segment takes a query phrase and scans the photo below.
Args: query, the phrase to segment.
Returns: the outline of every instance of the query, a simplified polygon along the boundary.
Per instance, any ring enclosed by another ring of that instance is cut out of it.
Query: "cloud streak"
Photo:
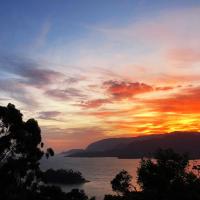
[[[107,95],[107,98],[94,99],[92,100],[85,101],[80,104],[75,104],[84,108],[88,108],[92,109],[93,108],[97,108],[107,104],[111,104],[117,102],[117,101],[128,100],[132,100],[138,96],[136,95],[146,94],[144,93],[149,93],[157,91],[169,91],[174,89],[176,87],[168,86],[161,86],[157,87],[153,86],[143,83],[137,82],[133,82],[113,80],[111,80],[103,82],[102,87],[105,91],[105,95]]]
[[[40,66],[42,65],[35,62],[32,60],[22,58],[14,57],[2,57],[0,60],[0,69],[5,72],[9,74],[12,74],[20,77],[19,81],[25,84],[31,85],[39,88],[47,86],[56,82],[60,80],[65,78],[65,76],[63,73],[59,72],[49,69],[45,69]]]
[[[54,89],[45,91],[45,94],[50,97],[61,101],[64,101],[76,98],[81,99],[86,97],[86,95],[82,94],[82,91],[74,88],[69,88],[61,90],[59,89]]]
[[[43,111],[45,112],[40,112],[38,113],[38,117],[39,119],[50,120],[57,120],[57,117],[61,115],[62,113],[58,111]]]
[[[38,102],[29,91],[25,88],[23,84],[20,83],[16,80],[10,79],[12,80],[9,79],[5,80],[0,80],[0,89],[1,93],[5,93],[5,95],[11,97],[9,98],[14,99],[21,103],[25,104],[27,106],[33,107],[37,107],[39,105]]]

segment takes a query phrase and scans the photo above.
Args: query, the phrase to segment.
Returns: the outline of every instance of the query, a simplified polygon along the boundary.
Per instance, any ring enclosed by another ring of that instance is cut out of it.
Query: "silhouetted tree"
[[[131,183],[132,177],[127,171],[123,170],[116,175],[116,176],[111,182],[112,187],[113,191],[117,192],[118,194],[122,193],[120,194],[124,195],[131,191],[132,185]]]
[[[188,155],[182,155],[175,153],[172,149],[163,150],[159,149],[155,154],[154,159],[142,159],[137,174],[138,175],[137,180],[141,188],[141,191],[130,191],[128,182],[130,183],[129,175],[127,175],[127,172],[119,173],[111,183],[114,191],[120,192],[123,196],[109,195],[105,196],[104,200],[178,200],[200,200],[200,180],[198,176],[193,173],[188,167],[189,163]],[[195,166],[195,170],[199,170],[199,166]]]
[[[176,153],[170,149],[165,150],[158,150],[155,155],[155,160],[149,159],[142,159],[141,164],[138,170],[138,182],[142,189],[144,193],[148,194],[153,199],[181,199],[190,200],[188,199],[195,200],[200,199],[200,181],[198,177],[192,172],[187,170],[189,162],[187,155],[180,155]]]
[[[5,196],[6,199],[9,196],[10,199],[15,199],[15,196],[18,196],[22,191],[22,194],[25,190],[29,190],[33,191],[38,189],[39,177],[39,171],[40,173],[39,165],[39,161],[44,153],[38,145],[43,145],[41,142],[41,131],[36,120],[30,119],[25,122],[23,121],[21,112],[16,109],[14,105],[8,103],[8,107],[0,107],[0,178],[0,185],[1,195]],[[49,156],[54,154],[52,149],[49,148],[45,155]]]
[[[70,193],[66,193],[62,192],[60,188],[55,186],[50,186],[46,185],[42,182],[41,175],[42,173],[39,167],[39,161],[44,154],[47,158],[54,155],[54,151],[49,147],[45,153],[42,149],[44,145],[41,140],[41,131],[36,120],[32,119],[26,120],[28,121],[23,121],[22,115],[19,110],[16,109],[14,105],[8,103],[8,107],[4,107],[0,106],[0,199],[5,200],[71,200],[88,200],[88,198],[83,191],[79,191],[75,190]]]

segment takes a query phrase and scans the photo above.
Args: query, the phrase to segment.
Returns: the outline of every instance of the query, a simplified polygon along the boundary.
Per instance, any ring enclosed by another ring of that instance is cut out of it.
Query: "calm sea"
[[[84,175],[82,176],[91,182],[79,185],[66,186],[62,185],[63,191],[67,192],[74,188],[77,188],[85,190],[86,194],[91,197],[95,195],[97,200],[102,200],[105,194],[111,194],[112,190],[110,182],[120,170],[124,169],[130,173],[133,177],[133,184],[137,185],[136,184],[136,176],[137,168],[139,165],[140,160],[136,159],[127,159],[107,158],[69,158],[58,155],[46,160],[41,162],[41,168],[45,170],[49,168],[57,169],[61,168],[66,169],[71,169],[80,171]]]
[[[111,187],[110,182],[120,170],[124,169],[132,175],[133,179],[133,184],[137,187],[136,179],[137,175],[137,169],[139,165],[140,161],[139,159],[127,159],[107,158],[70,158],[57,155],[47,160],[46,159],[41,162],[41,168],[44,170],[51,168],[56,169],[64,168],[62,169],[71,169],[80,171],[82,173],[83,177],[90,181],[90,182],[84,184],[78,185],[72,185],[68,186],[64,185],[60,185],[65,192],[71,191],[71,189],[76,188],[83,189],[89,197],[96,196],[96,200],[102,200],[105,194],[109,194],[113,193]],[[194,164],[200,164],[200,160],[196,161],[191,161],[191,166]]]

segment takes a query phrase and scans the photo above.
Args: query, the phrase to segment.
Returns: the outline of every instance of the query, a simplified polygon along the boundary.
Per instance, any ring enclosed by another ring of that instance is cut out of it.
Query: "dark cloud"
[[[38,102],[34,99],[30,92],[20,83],[16,80],[11,79],[8,79],[4,80],[0,80],[0,89],[1,93],[3,92],[11,98],[12,98],[18,101],[19,102],[24,104],[28,106],[38,106]]]
[[[43,69],[36,69],[38,68],[33,69],[29,69],[25,68],[23,72],[20,73],[20,75],[24,76],[26,79],[25,83],[26,81],[29,84],[33,85],[37,87],[41,87],[57,82],[59,79],[64,77],[64,75],[62,73],[51,70]]]
[[[45,112],[39,112],[39,114],[38,118],[48,120],[53,120],[51,119],[55,120],[57,116],[58,117],[61,113],[62,112],[54,111],[47,111]]]
[[[73,88],[68,88],[66,89],[62,89],[64,90],[57,89],[47,90],[45,93],[46,95],[56,99],[59,100],[63,101],[65,100],[69,100],[75,97],[76,98],[82,98],[87,97],[83,94],[82,94],[81,90],[80,90]]]
[[[70,77],[66,78],[64,82],[68,84],[72,84],[77,83],[86,79],[86,77],[82,76],[78,76],[80,77]]]
[[[5,72],[9,74],[12,74],[20,77],[19,81],[23,83],[31,85],[37,87],[43,87],[56,82],[60,80],[65,78],[65,76],[63,73],[55,71],[50,69],[46,69],[42,68],[41,64],[38,63],[32,60],[24,58],[12,57],[1,57],[0,60],[0,69]]]
[[[63,86],[76,83],[82,80],[85,77],[71,77],[73,76],[67,77],[63,73],[50,69],[42,68],[42,64],[30,59],[11,56],[0,56],[0,68],[1,72],[5,74],[5,78],[3,77],[0,78],[1,83],[0,88],[1,91],[5,91],[8,95],[8,96],[21,102],[27,104],[32,103],[33,105],[37,105],[37,100],[32,98],[30,87],[34,87],[41,90],[45,94],[55,99],[60,100],[65,100],[70,99],[73,97],[81,97],[85,96],[79,90],[72,88],[68,88],[63,90],[59,89],[48,89],[54,86],[63,85]]]

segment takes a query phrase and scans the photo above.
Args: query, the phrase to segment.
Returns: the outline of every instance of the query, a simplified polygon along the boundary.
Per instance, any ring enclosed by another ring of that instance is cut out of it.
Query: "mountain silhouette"
[[[200,158],[200,132],[174,132],[170,133],[162,134],[157,134],[145,136],[141,136],[128,138],[113,138],[105,139],[95,142],[91,144],[84,150],[79,152],[75,152],[65,156],[76,157],[108,157],[131,158],[139,158],[149,156],[151,156],[156,150],[161,148],[164,149],[170,148],[179,153],[185,153],[189,154],[190,158]]]

